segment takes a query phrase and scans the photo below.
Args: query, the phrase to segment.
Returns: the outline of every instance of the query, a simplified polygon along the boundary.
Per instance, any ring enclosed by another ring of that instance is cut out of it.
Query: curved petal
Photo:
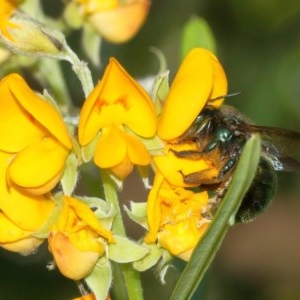
[[[11,16],[16,9],[18,5],[18,1],[14,0],[3,0],[5,1],[1,1],[0,12],[0,30],[2,35],[6,38],[10,40],[11,40],[11,37],[8,31],[9,26],[10,27],[14,27],[14,24],[9,21],[10,16]]]
[[[158,232],[160,227],[161,218],[162,212],[160,205],[159,192],[164,181],[164,178],[161,173],[158,172],[155,176],[153,185],[148,196],[147,203],[147,214],[148,232],[145,238],[146,243],[153,243],[156,241]]]
[[[9,219],[7,217],[3,212],[0,212],[0,244],[3,243],[7,243],[16,241],[27,237],[32,233],[31,231],[27,231],[22,229],[17,226]]]
[[[151,160],[150,154],[145,146],[137,137],[127,134],[126,133],[125,139],[126,137],[127,151],[127,152],[129,159],[133,164],[138,165],[145,166],[150,164]]]
[[[32,122],[37,122],[41,125],[50,133],[62,143],[66,148],[71,149],[72,147],[71,141],[66,127],[61,117],[56,109],[42,98],[35,94],[30,88],[24,80],[17,74],[10,74],[7,78],[10,91],[14,95],[16,100],[19,104],[26,112],[32,116]]]
[[[13,242],[0,244],[1,247],[8,251],[15,252],[25,256],[32,254],[36,252],[38,247],[43,243],[44,239],[42,239],[34,237],[27,237],[27,238]]]
[[[29,236],[33,233],[32,232],[24,230],[15,225],[3,212],[0,212],[0,246],[5,249],[12,252],[16,252],[21,254],[26,255],[30,254],[35,251],[38,246],[43,242],[43,239],[38,238]]]
[[[150,98],[144,90],[121,66],[115,59],[111,58],[109,64],[106,69],[102,79],[91,93],[84,103],[81,111],[78,132],[80,145],[86,145],[92,140],[101,128],[108,127],[115,125],[126,125],[137,134],[146,137],[152,137],[156,131],[156,119],[154,107]]]
[[[122,162],[121,162],[117,165],[110,168],[110,170],[114,175],[120,179],[124,179],[125,178],[130,174],[131,174],[134,168],[134,166],[130,160],[129,159],[127,155]]]
[[[213,69],[213,85],[212,90],[210,94],[209,99],[214,99],[223,96],[227,95],[227,91],[228,85],[227,78],[224,70],[222,66],[216,57],[211,53],[210,52],[211,61]],[[216,107],[220,107],[224,100],[224,98],[220,98],[220,99],[215,100],[211,103],[210,104]]]
[[[220,70],[222,69],[218,61],[212,53],[207,50],[200,48],[196,48],[189,52],[179,69],[172,84],[161,115],[159,120],[158,129],[158,136],[164,140],[171,140],[176,138],[185,132],[195,119],[210,98],[212,96],[219,92],[217,84],[221,83],[224,84],[224,79]],[[217,96],[222,96],[222,94]]]
[[[43,194],[49,192],[58,182],[64,170],[65,162],[69,151],[55,140],[50,138],[46,138],[39,142],[30,145],[14,157],[7,170],[8,179],[18,187],[28,189],[33,188],[39,194]]]
[[[126,142],[122,133],[120,129],[116,127],[113,127],[109,129],[103,130],[103,134],[99,140],[96,149],[94,158],[95,164],[102,168],[109,168],[119,164],[125,159],[127,150]]]
[[[15,153],[20,151],[31,142],[35,142],[41,140],[44,134],[44,129],[39,126],[35,124],[34,120],[31,115],[22,108],[12,93],[9,87],[10,82],[13,77],[7,76],[0,83],[0,91],[1,95],[0,106],[0,137],[1,135],[0,144],[0,149],[4,151],[9,152]]]
[[[33,231],[39,228],[44,224],[51,213],[54,206],[54,202],[50,198],[48,195],[39,196],[31,195],[24,193],[24,194],[12,187],[7,187],[6,176],[6,170],[8,165],[12,158],[12,155],[9,155],[0,151],[0,208],[5,214],[15,225],[24,230]]]
[[[67,196],[64,196],[63,198],[65,202],[68,206],[74,210],[79,219],[80,219],[86,223],[90,229],[90,230],[94,231],[99,235],[111,242],[113,241],[112,233],[104,228],[101,224],[99,220],[95,215],[91,209],[84,203],[80,201],[75,198]]]

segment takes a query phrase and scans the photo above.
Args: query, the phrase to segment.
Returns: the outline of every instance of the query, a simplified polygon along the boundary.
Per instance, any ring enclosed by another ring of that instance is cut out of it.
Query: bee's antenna
[[[210,102],[214,102],[212,101],[218,100],[224,98],[226,98],[239,95],[243,92],[234,92],[236,93],[232,93],[225,95],[219,96],[215,98],[207,100]]]

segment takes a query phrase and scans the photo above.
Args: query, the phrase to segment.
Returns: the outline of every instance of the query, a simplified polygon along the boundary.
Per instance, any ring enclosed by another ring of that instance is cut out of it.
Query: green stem
[[[119,275],[118,278],[114,278],[116,289],[120,288],[125,285],[127,290],[128,298],[131,300],[143,300],[143,291],[141,286],[140,277],[138,272],[134,270],[131,264],[121,264],[123,265],[114,264],[114,268],[119,268],[122,270],[123,278],[121,279]],[[108,203],[114,206],[116,213],[114,220],[112,229],[115,234],[121,236],[126,236],[125,226],[124,225],[121,211],[120,204],[118,200],[117,190],[115,184],[106,171],[102,170],[101,173],[103,182],[103,186],[105,198]],[[126,282],[120,282],[122,279]],[[124,294],[122,298],[119,299],[124,299]]]
[[[79,60],[78,56],[73,52],[71,48],[67,47],[66,48],[67,56],[67,60],[72,64],[72,68],[75,73],[80,81],[85,95],[85,97],[87,97],[93,89],[94,87],[90,69],[88,67],[86,62]]]

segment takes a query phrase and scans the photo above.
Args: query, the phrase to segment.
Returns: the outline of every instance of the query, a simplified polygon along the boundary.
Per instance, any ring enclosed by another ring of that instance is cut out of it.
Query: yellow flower
[[[134,36],[143,24],[147,16],[150,5],[150,0],[128,0],[124,1],[112,0],[78,0],[74,1],[81,4],[83,9],[83,13],[87,16],[88,20],[100,34],[104,38],[113,43],[120,43],[125,42]]]
[[[0,151],[6,152],[11,154],[11,160],[2,166],[6,169],[6,176],[8,185],[23,191],[40,195],[47,193],[58,183],[63,173],[66,159],[72,147],[70,138],[68,132],[60,115],[54,107],[32,91],[23,79],[18,74],[10,74],[3,79],[0,83],[0,117],[1,121],[0,126]]]
[[[105,252],[105,242],[112,243],[113,241],[112,233],[104,228],[102,226],[97,218],[87,205],[73,197],[63,196],[63,206],[56,224],[53,225],[49,236],[49,248],[55,260],[56,265],[64,276],[76,280],[83,278],[91,272],[97,261]]]
[[[214,99],[227,94],[227,80],[223,69],[216,57],[210,51],[200,48],[196,48],[189,52],[179,69],[172,84],[168,95],[164,103],[163,109],[158,121],[158,135],[165,143],[165,155],[155,156],[154,160],[156,167],[171,184],[177,186],[193,186],[183,181],[183,175],[191,174],[197,172],[205,172],[205,177],[209,178],[214,177],[218,174],[218,166],[213,165],[212,161],[201,159],[196,161],[187,159],[179,158],[174,155],[174,151],[191,150],[198,150],[196,144],[191,141],[188,143],[180,143],[176,144],[176,141],[192,124],[205,105],[211,105],[217,107],[221,106],[224,98]]]
[[[148,138],[153,137],[156,131],[156,117],[154,108],[150,98],[140,85],[125,71],[115,59],[111,58],[107,68],[102,79],[88,97],[85,102],[81,111],[78,129],[79,142],[83,146],[88,144],[100,133],[100,138],[97,144],[94,157],[95,164],[101,168],[109,168],[116,175],[121,178],[125,177],[131,172],[133,165],[139,165],[144,166],[149,164],[151,160],[149,153],[144,145],[138,137]]]
[[[197,193],[180,187],[176,187],[169,184],[160,173],[157,173],[154,180],[154,184],[148,196],[147,209],[147,218],[149,231],[144,240],[148,243],[155,243],[157,240],[161,247],[165,248],[173,255],[185,260],[189,260],[191,253],[206,230],[210,221],[202,217],[202,213],[208,203],[208,196],[207,192],[201,192]]]

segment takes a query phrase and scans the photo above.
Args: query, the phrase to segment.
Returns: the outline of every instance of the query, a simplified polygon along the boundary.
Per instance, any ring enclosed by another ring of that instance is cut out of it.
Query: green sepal
[[[149,152],[151,156],[157,155],[161,155],[163,154],[164,144],[161,139],[157,136],[156,135],[150,138],[145,138],[140,136],[136,134],[128,128],[126,127],[125,129],[127,133],[136,137],[143,143]]]
[[[101,41],[102,41],[101,37],[94,28],[94,27],[89,24],[90,23],[85,23],[83,27],[82,38],[82,45],[85,52],[87,56],[95,66],[99,67],[101,64],[100,57]]]
[[[212,31],[206,20],[200,17],[196,16],[192,16],[189,21],[185,25],[183,31],[181,45],[181,59],[183,60],[191,49],[199,47],[204,48],[211,51],[211,52],[216,53],[216,42]]]
[[[142,246],[149,250],[148,254],[141,259],[133,263],[133,268],[138,271],[141,272],[145,271],[151,268],[158,263],[158,262],[162,257],[163,253],[163,249],[159,247],[156,243],[154,244],[148,244],[144,242],[143,241]]]
[[[169,92],[169,71],[164,71],[156,76],[154,83],[152,95],[155,108],[157,115],[160,115],[162,108],[162,104],[163,102],[166,98]]]
[[[89,287],[94,294],[97,300],[103,300],[107,298],[112,281],[112,271],[111,266],[108,260],[104,257],[103,257],[98,260],[93,270],[85,279],[86,282]]]
[[[146,212],[147,207],[147,203],[143,202],[135,202],[131,201],[130,204],[130,208],[124,206],[124,208],[130,219],[137,223],[146,229],[148,229],[147,219]]]
[[[229,228],[231,219],[236,213],[255,176],[261,153],[261,144],[259,136],[255,135],[248,140],[244,147],[240,158],[229,187],[210,225],[195,249],[189,262],[183,271],[172,293],[170,300],[190,299],[200,282],[218,250]]]
[[[114,236],[114,243],[110,243],[108,247],[108,258],[116,262],[121,263],[128,263],[133,262],[139,260],[148,254],[148,249],[132,241],[127,238],[115,235]]]
[[[64,194],[67,195],[71,195],[75,189],[78,177],[77,166],[77,158],[75,154],[71,153],[67,158],[66,162],[65,167],[64,173],[61,179],[61,186]]]
[[[100,134],[99,134],[95,136],[91,142],[86,145],[81,147],[81,157],[84,162],[88,162],[89,161],[94,157],[95,151],[98,141],[100,137]]]
[[[173,257],[170,253],[170,252],[164,249],[162,249],[162,255],[161,259],[158,264],[157,268],[157,272],[159,276],[159,278],[162,284],[165,284],[165,276],[170,266],[171,266],[170,263],[173,258]]]

